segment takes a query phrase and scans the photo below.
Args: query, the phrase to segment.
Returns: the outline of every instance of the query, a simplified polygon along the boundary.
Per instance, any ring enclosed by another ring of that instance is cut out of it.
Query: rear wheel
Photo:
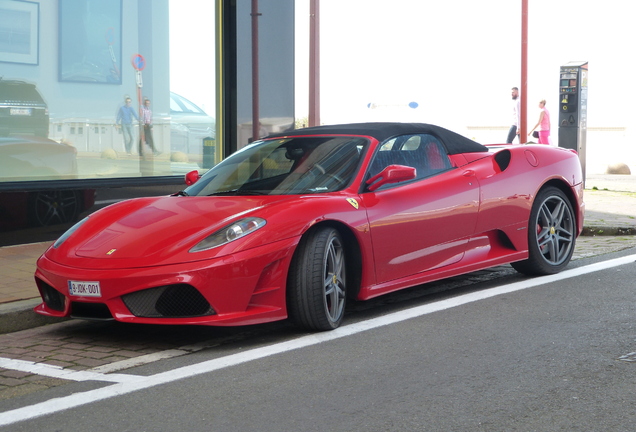
[[[562,191],[555,187],[547,187],[538,194],[533,205],[528,226],[529,258],[524,261],[512,263],[513,268],[522,273],[532,275],[542,275],[558,273],[568,265],[574,250],[576,235],[576,223],[571,203]]]
[[[306,234],[302,239],[292,261],[288,279],[287,304],[290,318],[298,325],[306,329],[322,331],[335,329],[341,324],[344,314],[346,299],[346,286],[345,253],[342,239],[337,230],[329,227],[315,229]]]

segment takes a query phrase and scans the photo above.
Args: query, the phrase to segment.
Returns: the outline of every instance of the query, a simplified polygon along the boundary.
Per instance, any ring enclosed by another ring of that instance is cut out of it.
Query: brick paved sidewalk
[[[42,242],[24,245],[0,247],[0,303],[5,303],[37,297],[39,295],[34,280],[35,263],[40,255],[50,246],[51,242]]]

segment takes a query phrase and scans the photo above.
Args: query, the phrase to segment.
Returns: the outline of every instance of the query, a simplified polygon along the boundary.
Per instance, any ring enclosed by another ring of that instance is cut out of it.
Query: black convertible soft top
[[[275,137],[313,135],[359,135],[370,136],[381,142],[399,135],[416,134],[430,134],[437,137],[445,147],[449,154],[455,154],[477,152],[488,152],[487,147],[456,133],[441,127],[429,124],[417,123],[376,122],[374,123],[359,123],[319,126],[300,129],[270,135],[268,138]]]

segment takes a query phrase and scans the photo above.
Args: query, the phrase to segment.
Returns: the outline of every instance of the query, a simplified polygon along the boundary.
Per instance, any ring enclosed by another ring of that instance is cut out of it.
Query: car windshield
[[[300,137],[258,141],[238,151],[211,169],[196,183],[183,191],[189,196],[229,195],[277,195],[332,192],[343,189],[350,183],[356,173],[363,153],[368,144],[368,139],[357,137]]]

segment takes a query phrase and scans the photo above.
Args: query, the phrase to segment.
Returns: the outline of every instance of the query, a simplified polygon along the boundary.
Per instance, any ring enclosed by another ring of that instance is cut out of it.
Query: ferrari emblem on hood
[[[352,198],[347,198],[347,201],[356,209],[360,208],[359,207],[359,205],[356,199]]]
[[[117,249],[113,249],[109,250],[106,254],[107,255],[112,255],[116,250]]]

